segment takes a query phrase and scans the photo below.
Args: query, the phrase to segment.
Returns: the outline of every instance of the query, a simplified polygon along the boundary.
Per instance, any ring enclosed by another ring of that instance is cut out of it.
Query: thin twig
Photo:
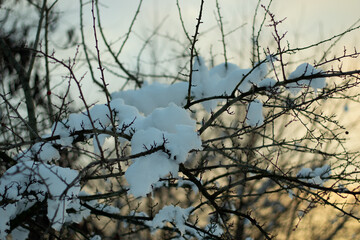
[[[187,101],[187,105],[189,105],[191,101],[191,91],[192,83],[193,67],[193,60],[195,56],[194,54],[195,50],[195,45],[198,40],[197,37],[199,33],[199,29],[201,22],[203,8],[204,0],[202,0],[201,3],[199,13],[199,15],[197,19],[197,22],[195,30],[195,35],[194,33],[192,44],[190,48],[190,72],[188,88]]]

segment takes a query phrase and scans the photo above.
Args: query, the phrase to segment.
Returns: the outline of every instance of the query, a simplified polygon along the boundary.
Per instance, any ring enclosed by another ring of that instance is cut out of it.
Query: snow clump
[[[309,86],[313,88],[315,92],[316,93],[318,89],[322,89],[326,86],[326,82],[325,78],[314,78],[312,79],[308,79],[298,80],[298,81],[287,84],[286,86],[292,95],[297,95],[301,90],[302,89]],[[288,80],[309,76],[321,73],[323,71],[314,68],[313,66],[307,63],[303,63],[296,68],[296,70],[289,75]]]
[[[189,216],[193,208],[192,207],[184,209],[180,207],[171,205],[162,208],[155,216],[152,221],[146,221],[147,225],[155,229],[164,227],[165,223],[168,222],[173,223],[176,227],[181,233],[181,236],[185,234],[186,227],[185,223]]]
[[[144,196],[152,190],[152,184],[155,184],[160,178],[170,174],[175,178],[178,174],[179,164],[184,163],[190,150],[195,149],[201,149],[201,140],[196,131],[196,121],[191,119],[187,111],[171,103],[167,108],[158,108],[143,121],[142,129],[137,130],[132,137],[131,142],[132,147],[131,154],[138,154],[162,146],[162,149],[150,154],[145,154],[133,160],[132,165],[125,171],[125,177],[130,186],[130,191],[135,197]]]
[[[328,164],[324,165],[324,166],[316,168],[313,170],[310,168],[303,168],[298,172],[296,176],[301,179],[303,179],[307,181],[309,183],[317,185],[322,186],[324,182],[325,182],[329,179],[327,179],[331,174],[331,168]]]
[[[78,183],[72,184],[78,176],[78,171],[67,168],[64,168],[39,162],[26,161],[19,163],[8,169],[0,179],[0,201],[7,200],[13,200],[8,204],[0,209],[0,239],[5,238],[10,227],[9,222],[18,215],[30,208],[39,201],[47,200],[47,217],[52,224],[52,228],[59,231],[64,223],[67,216],[66,210],[73,198],[77,196],[81,188]]]
[[[57,149],[53,147],[53,145],[47,142],[38,142],[33,145],[33,146],[22,153],[18,154],[15,158],[18,162],[23,162],[30,161],[35,158],[41,161],[41,162],[48,163],[51,161],[55,161],[59,159],[60,159],[60,155]]]
[[[194,96],[194,100],[198,100],[204,98],[216,96],[229,96],[236,90],[242,93],[248,92],[252,86],[257,86],[261,81],[265,79],[268,69],[266,61],[260,64],[256,67],[252,69],[240,69],[237,65],[230,63],[223,63],[216,66],[209,70],[206,66],[204,60],[200,57],[196,57],[194,63],[193,68],[192,79],[194,87],[192,87],[192,96]],[[206,111],[211,112],[221,100],[213,100],[202,102],[202,104]]]
[[[249,103],[248,108],[246,119],[246,123],[252,127],[260,126],[262,125],[264,121],[264,117],[262,111],[263,106],[261,101],[258,99],[256,99]]]

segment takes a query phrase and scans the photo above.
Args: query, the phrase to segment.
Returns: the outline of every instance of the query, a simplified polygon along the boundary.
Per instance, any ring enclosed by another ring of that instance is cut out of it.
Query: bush
[[[335,36],[304,47],[293,48],[286,41],[286,34],[279,29],[284,20],[278,20],[271,10],[271,0],[266,7],[258,2],[253,22],[251,68],[244,69],[229,61],[227,36],[220,5],[217,0],[215,10],[220,32],[223,62],[214,66],[214,59],[202,58],[196,42],[203,37],[201,31],[205,1],[201,1],[193,35],[187,31],[179,2],[177,6],[186,42],[175,60],[180,63],[174,72],[150,74],[141,56],[154,36],[160,35],[157,30],[145,41],[137,57],[136,67],[120,62],[122,51],[135,33],[133,29],[142,6],[141,1],[118,50],[106,37],[101,23],[99,1],[92,1],[90,5],[80,1],[80,29],[68,29],[68,46],[71,50],[79,39],[75,55],[67,60],[60,59],[52,48],[48,34],[58,31],[55,26],[59,18],[55,3],[51,5],[45,1],[28,1],[26,7],[33,7],[40,13],[33,44],[19,42],[16,33],[21,30],[14,24],[12,32],[2,32],[0,38],[2,87],[0,156],[2,160],[0,184],[0,238],[5,239],[10,233],[14,239],[102,239],[273,239],[295,239],[310,235],[318,239],[348,238],[360,229],[351,225],[359,220],[358,207],[358,152],[349,149],[347,139],[352,130],[345,127],[340,115],[345,102],[358,102],[358,96],[354,89],[358,86],[360,69],[344,70],[334,64],[358,56],[357,50],[329,59],[328,55],[341,37],[359,29],[360,25],[356,25]],[[323,44],[331,44],[318,62],[311,60],[291,63],[302,52]],[[91,11],[94,49],[87,45],[82,14],[87,8]],[[92,103],[88,95],[85,81],[90,78],[99,91],[104,103]],[[108,84],[108,72],[124,82],[122,90],[114,91]],[[265,28],[272,31],[273,45],[262,47],[259,40]],[[72,103],[72,86],[77,88],[82,107],[78,112]],[[59,73],[61,68],[66,70],[61,83],[55,84]],[[322,224],[307,225],[315,220]],[[81,73],[85,67],[89,77]],[[100,41],[104,43],[106,50],[101,49]],[[0,10],[6,13],[9,9],[4,7]],[[4,17],[1,22],[12,21]],[[174,41],[167,35],[166,41]]]

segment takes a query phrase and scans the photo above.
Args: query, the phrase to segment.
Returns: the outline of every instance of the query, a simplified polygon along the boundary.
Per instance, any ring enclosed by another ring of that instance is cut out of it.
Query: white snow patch
[[[20,226],[18,227],[13,230],[12,230],[11,234],[12,236],[12,240],[24,240],[28,239],[29,232],[30,231]]]
[[[331,174],[331,168],[329,165],[325,164],[324,166],[316,168],[313,170],[310,168],[303,168],[298,172],[296,176],[301,179],[303,179],[307,181],[309,183],[317,185],[322,186],[324,182],[325,182],[329,179],[327,179]]]
[[[73,198],[77,196],[81,187],[77,184],[69,186],[78,176],[78,172],[74,170],[53,165],[49,165],[41,162],[25,161],[17,164],[6,171],[0,180],[0,201],[5,199],[16,201],[4,207],[0,208],[1,221],[0,222],[0,238],[4,238],[9,227],[9,221],[14,218],[19,214],[32,206],[38,201],[42,201],[47,198],[48,209],[47,216],[55,230],[60,230],[64,222],[67,215],[66,210]]]
[[[258,82],[260,83],[256,85],[259,87],[266,87],[268,89],[273,88],[277,82],[275,79],[270,78],[266,78],[264,79],[260,82]]]
[[[155,216],[152,221],[146,221],[147,225],[148,225],[153,228],[160,228],[164,227],[165,223],[168,222],[172,222],[181,233],[182,236],[183,234],[184,236],[186,227],[185,223],[189,216],[193,208],[192,207],[184,209],[180,207],[171,205],[162,208]]]
[[[290,83],[286,86],[292,95],[296,95],[300,92],[302,88],[309,86],[313,88],[315,92],[316,93],[318,89],[323,89],[326,85],[326,79],[324,78],[315,78],[313,79],[307,79],[299,80],[296,82]],[[289,75],[288,80],[314,75],[323,72],[320,70],[316,69],[311,65],[307,63],[303,63],[297,67],[295,71],[294,71]]]
[[[54,148],[53,145],[47,142],[46,143],[40,142],[39,143],[35,143],[31,148],[26,150],[25,152],[19,154],[14,158],[19,162],[23,162],[35,160],[33,159],[36,158],[41,161],[47,163],[53,160],[55,161],[59,159],[60,159],[60,155],[57,149]]]
[[[123,99],[125,104],[136,107],[138,110],[146,115],[150,114],[152,111],[159,107],[165,107],[171,102],[172,102],[179,106],[184,105],[187,94],[188,83],[181,82],[170,85],[155,83],[145,86],[138,90],[131,90],[116,92],[111,95],[113,99],[119,98]]]
[[[145,155],[133,160],[133,164],[125,171],[125,177],[130,186],[130,191],[135,197],[144,196],[152,190],[151,186],[155,184],[161,177],[164,177],[170,173],[173,177],[177,176],[180,163],[184,163],[190,150],[195,149],[201,149],[201,140],[195,130],[196,122],[190,118],[188,112],[174,104],[169,104],[168,108],[159,108],[142,120],[142,126],[138,125],[139,129],[134,133],[131,140],[132,154],[137,154],[159,147],[163,148],[151,154]]]
[[[94,235],[94,236],[89,239],[91,240],[101,240],[102,238],[98,235]]]
[[[260,126],[263,124],[264,118],[262,111],[263,106],[261,101],[258,99],[256,99],[249,103],[248,108],[246,119],[246,123],[252,127]]]

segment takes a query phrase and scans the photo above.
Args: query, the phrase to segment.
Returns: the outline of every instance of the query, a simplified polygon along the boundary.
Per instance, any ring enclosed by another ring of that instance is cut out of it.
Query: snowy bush
[[[184,11],[180,3],[176,4],[186,48],[161,59],[161,66],[156,65],[156,75],[146,68],[147,57],[142,55],[152,38],[160,33],[156,31],[143,42],[135,64],[133,57],[124,65],[122,52],[130,37],[137,34],[133,28],[142,7],[141,0],[127,33],[120,40],[108,40],[101,22],[101,7],[98,1],[80,2],[80,18],[79,29],[74,30],[81,41],[70,59],[64,60],[58,56],[48,36],[56,27],[56,0],[52,6],[45,1],[30,2],[39,11],[40,17],[33,46],[20,46],[24,51],[20,53],[10,44],[11,40],[0,34],[0,49],[5,53],[0,62],[2,86],[0,112],[2,131],[0,149],[1,167],[0,190],[0,240],[10,236],[14,239],[260,239],[270,239],[277,235],[282,239],[298,238],[308,230],[301,223],[320,211],[318,206],[323,205],[329,213],[320,229],[329,231],[318,239],[334,239],[339,233],[346,234],[345,223],[359,220],[358,192],[356,184],[358,177],[358,152],[352,151],[347,141],[349,131],[335,106],[340,101],[358,101],[358,94],[352,91],[358,86],[360,69],[343,70],[337,63],[359,55],[356,51],[329,58],[326,52],[304,62],[297,57],[304,51],[325,43],[335,47],[338,39],[359,29],[360,25],[355,25],[338,35],[304,47],[292,47],[279,27],[284,22],[272,13],[271,0],[266,7],[258,2],[254,16],[251,60],[247,68],[242,67],[246,59],[240,59],[241,64],[229,61],[229,45],[224,27],[221,5],[216,1],[215,12],[220,31],[221,61],[201,48],[202,32],[206,2],[201,0],[192,35],[188,31],[182,15]],[[92,30],[93,49],[84,34],[85,29]],[[115,89],[108,78],[114,78],[123,85]],[[178,43],[183,40],[166,36],[166,41]],[[267,32],[267,41],[259,43],[259,36]],[[87,27],[83,24],[85,14],[91,22]],[[91,88],[97,88],[97,96],[90,96]],[[14,77],[19,80],[20,84],[11,84]],[[52,82],[61,75],[63,79],[58,83]],[[69,45],[77,42],[71,38]],[[75,96],[77,104],[71,104]]]

